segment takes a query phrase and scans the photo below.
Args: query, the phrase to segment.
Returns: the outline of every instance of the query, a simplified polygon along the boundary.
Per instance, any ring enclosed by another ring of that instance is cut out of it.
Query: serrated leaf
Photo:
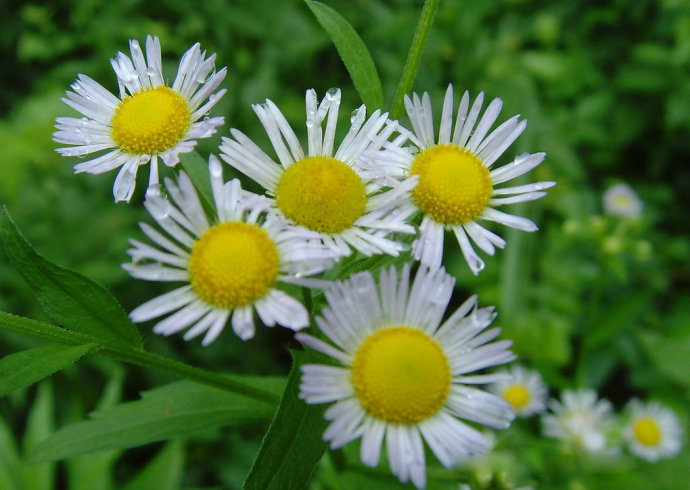
[[[322,3],[311,0],[304,0],[333,42],[353,81],[354,85],[362,100],[370,111],[381,108],[383,104],[383,99],[381,83],[372,57],[365,44],[350,23],[335,10]]]
[[[152,489],[161,490],[177,490],[181,488],[183,478],[184,458],[184,445],[179,441],[173,441],[165,446],[147,465],[147,466],[122,488],[122,490],[148,490]]]
[[[128,448],[187,435],[202,430],[223,426],[238,425],[269,420],[275,408],[273,404],[188,381],[181,381],[142,394],[142,400],[118,405],[110,409],[93,412],[90,420],[76,423],[59,430],[39,444],[29,456],[29,461],[34,463],[61,459],[81,454],[115,448]],[[244,377],[254,384],[275,392],[282,386],[283,378],[267,377]]]
[[[308,354],[301,352],[293,352],[293,364],[286,387],[277,410],[263,440],[252,467],[243,485],[244,490],[279,490],[302,489],[306,487],[316,466],[320,460],[326,448],[322,435],[328,423],[323,417],[323,407],[316,405],[308,405],[298,398],[301,373],[300,366],[305,363]]]
[[[50,345],[19,352],[5,356],[0,361],[0,396],[4,396],[12,391],[29,386],[72,364],[96,346],[96,344],[87,344],[78,346]]]
[[[38,254],[26,240],[13,222],[6,209],[2,210],[0,217],[0,232],[7,256],[16,269],[33,289],[42,308],[55,322],[73,330],[88,334],[106,343],[141,348],[141,338],[138,331],[113,295],[103,286],[73,271],[55,265]]]

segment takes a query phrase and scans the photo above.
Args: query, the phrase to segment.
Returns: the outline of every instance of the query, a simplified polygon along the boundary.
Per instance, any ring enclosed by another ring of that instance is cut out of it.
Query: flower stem
[[[402,113],[404,95],[410,91],[416,76],[430,29],[439,6],[440,0],[425,0],[410,49],[393,102],[390,114],[391,119],[398,119]]]
[[[173,376],[188,379],[203,384],[240,394],[251,398],[273,403],[277,402],[277,397],[273,393],[257,388],[238,378],[216,374],[196,367],[135,348],[104,343],[98,339],[89,335],[69,330],[53,325],[14,315],[4,312],[0,312],[0,328],[42,339],[68,345],[79,345],[93,343],[98,345],[96,352],[119,361],[153,369]]]

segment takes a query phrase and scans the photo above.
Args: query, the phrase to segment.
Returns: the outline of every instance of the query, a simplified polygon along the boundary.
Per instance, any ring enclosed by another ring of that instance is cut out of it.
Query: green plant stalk
[[[426,42],[432,25],[439,6],[440,0],[425,0],[409,52],[406,60],[398,87],[394,98],[389,117],[395,121],[402,115],[404,95],[410,91],[417,74],[419,66]]]
[[[11,331],[50,341],[68,345],[81,345],[91,343],[97,344],[97,348],[93,351],[122,362],[153,369],[177,377],[187,379],[203,384],[271,403],[276,403],[279,399],[273,394],[242,382],[151,353],[141,350],[110,345],[104,343],[89,335],[69,330],[53,325],[14,315],[4,312],[0,312],[0,328]]]

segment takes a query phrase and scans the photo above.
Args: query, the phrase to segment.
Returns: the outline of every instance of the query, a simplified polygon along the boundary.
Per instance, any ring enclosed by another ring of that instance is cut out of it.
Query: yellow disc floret
[[[422,331],[405,327],[393,327],[378,331],[366,339],[356,352],[352,368],[352,384],[363,407],[370,414],[387,422],[409,424],[417,423],[433,415],[444,405],[451,386],[450,368],[446,356],[438,343]]]
[[[349,228],[364,214],[366,202],[366,189],[361,179],[354,170],[344,163],[331,157],[321,156],[304,158],[290,166],[283,174],[276,188],[276,199],[279,208],[288,218],[309,229],[322,233],[337,233]]]
[[[661,438],[661,432],[656,421],[651,418],[640,418],[635,422],[633,427],[635,439],[640,443],[647,446],[656,446],[659,442]]]
[[[513,385],[508,387],[503,394],[504,399],[510,403],[515,409],[520,409],[527,405],[530,399],[530,395],[528,390],[522,385]]]
[[[144,89],[130,97],[126,97],[120,102],[111,119],[111,136],[119,147],[130,154],[153,154],[162,152],[175,146],[185,134],[190,124],[190,112],[187,103],[179,93],[165,86]]]
[[[209,229],[194,245],[189,262],[189,272],[192,288],[200,297],[209,303],[220,308],[232,308],[250,304],[265,295],[274,283],[279,271],[279,260],[277,248],[266,232],[257,226],[240,222],[230,222],[216,225]]]
[[[419,153],[415,159],[410,170],[410,174],[419,176],[418,184],[413,191],[413,199],[419,208],[438,222],[445,225],[456,225],[466,223],[478,217],[485,208],[491,196],[493,189],[489,172],[480,159],[467,149],[456,145],[437,145]]]

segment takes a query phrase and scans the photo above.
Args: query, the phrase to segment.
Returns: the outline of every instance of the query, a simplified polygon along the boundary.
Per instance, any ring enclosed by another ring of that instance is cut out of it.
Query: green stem
[[[50,341],[68,345],[79,345],[94,343],[98,345],[98,353],[122,362],[153,369],[176,377],[183,378],[271,403],[277,402],[277,397],[272,393],[257,388],[237,379],[220,375],[177,361],[138,349],[106,344],[89,335],[69,330],[53,325],[14,315],[4,312],[0,312],[0,328],[11,331]]]
[[[389,117],[394,120],[398,119],[402,115],[404,95],[410,91],[416,76],[430,29],[439,6],[440,0],[425,0],[410,49],[393,102]]]

